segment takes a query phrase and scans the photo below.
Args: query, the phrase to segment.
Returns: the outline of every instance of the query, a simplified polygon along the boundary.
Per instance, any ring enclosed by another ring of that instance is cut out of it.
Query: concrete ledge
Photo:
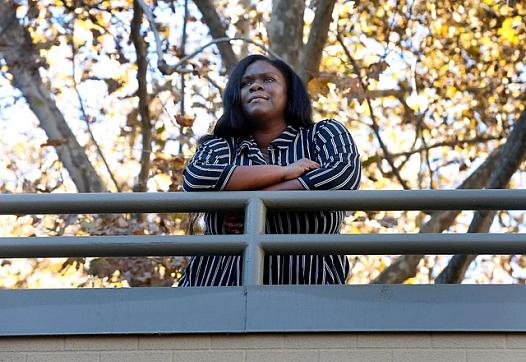
[[[129,334],[158,334],[296,332],[495,332],[526,332],[526,315],[525,311],[526,287],[514,285],[359,285],[355,286],[272,286],[205,288],[143,288],[109,289],[15,290],[0,290],[0,336]],[[136,339],[121,340],[121,349],[127,349],[138,344]],[[76,349],[82,341],[69,340],[62,348]],[[454,340],[438,339],[431,341],[438,346],[454,344]],[[217,348],[228,348],[229,342],[216,340]],[[358,341],[374,348],[374,339]],[[269,347],[278,343],[272,337],[265,340]],[[472,341],[474,346],[480,346],[479,341]],[[504,342],[496,340],[497,348]],[[185,343],[194,343],[189,338]]]

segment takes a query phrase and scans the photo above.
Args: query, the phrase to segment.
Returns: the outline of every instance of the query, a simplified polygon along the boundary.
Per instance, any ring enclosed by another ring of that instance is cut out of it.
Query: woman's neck
[[[283,122],[272,124],[267,127],[254,130],[253,133],[254,139],[256,143],[260,149],[266,149],[270,143],[281,135],[288,125],[283,121]]]

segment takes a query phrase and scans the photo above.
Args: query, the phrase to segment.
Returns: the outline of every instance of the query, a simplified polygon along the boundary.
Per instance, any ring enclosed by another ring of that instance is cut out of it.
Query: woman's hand
[[[306,172],[316,169],[320,168],[320,165],[318,163],[307,158],[303,158],[289,165],[284,166],[285,170],[285,180],[292,180],[297,178],[301,176]]]
[[[224,219],[224,224],[225,232],[228,234],[242,234],[244,231],[244,214],[240,212],[229,212],[231,213],[226,213]]]

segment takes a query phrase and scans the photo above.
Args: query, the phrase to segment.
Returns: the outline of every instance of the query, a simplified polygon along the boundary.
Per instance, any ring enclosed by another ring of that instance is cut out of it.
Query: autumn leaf
[[[378,81],[381,74],[388,66],[387,62],[383,61],[382,61],[371,64],[368,69],[368,78],[371,79]]]
[[[105,82],[107,86],[108,92],[108,94],[112,94],[122,86],[122,83],[119,81],[112,78],[108,78],[110,79],[104,79]]]
[[[350,102],[354,98],[361,104],[365,98],[366,94],[363,88],[359,79],[357,78],[344,78],[339,83],[340,88],[343,90],[346,97]]]
[[[65,139],[49,139],[44,143],[40,145],[41,148],[48,147],[50,146],[55,147],[63,145],[67,143],[67,140]]]
[[[175,116],[177,124],[178,124],[182,127],[192,127],[193,124],[195,120],[195,116],[190,115],[186,114],[187,115],[177,115]]]
[[[314,78],[309,81],[308,84],[308,90],[311,95],[320,95],[327,96],[329,92],[329,86],[328,88],[329,79],[324,77],[317,77],[319,78]]]

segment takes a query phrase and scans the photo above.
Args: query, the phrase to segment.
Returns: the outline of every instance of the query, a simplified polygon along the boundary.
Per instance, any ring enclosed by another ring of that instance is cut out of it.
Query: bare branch
[[[212,1],[213,0],[194,0],[195,5],[197,6],[202,15],[204,21],[208,27],[211,35],[213,39],[217,39],[226,38],[226,31]],[[230,43],[226,42],[216,42],[218,48],[221,55],[222,61],[228,73],[230,73],[238,61]]]
[[[386,146],[380,134],[380,128],[376,120],[370,98],[367,96],[367,92],[368,86],[364,81],[361,75],[361,70],[356,62],[345,45],[342,37],[338,31],[337,34],[337,38],[343,49],[347,57],[350,61],[353,67],[354,72],[357,76],[363,90],[365,94],[365,98],[370,112],[372,124],[370,125],[376,137],[383,152],[385,158],[392,169],[393,173],[400,183],[404,189],[409,189],[409,187],[405,181],[401,176],[398,169],[395,165],[392,156]]]
[[[248,15],[248,11],[254,7],[256,7],[251,4],[252,0],[238,0],[238,4],[243,7],[246,11],[246,15],[240,17],[236,25],[236,32],[235,36],[242,36],[246,38],[250,37],[251,22]],[[240,50],[239,55],[240,59],[246,57],[249,53],[248,43],[243,43]]]
[[[187,31],[188,9],[188,0],[185,0],[184,5],[184,14],[182,34],[181,47],[181,53],[184,57],[185,52],[187,36]],[[183,117],[185,114],[185,74],[181,74],[181,91],[180,112]],[[181,127],[182,132],[183,127]]]
[[[402,157],[406,157],[406,160],[401,164],[405,164],[407,161],[409,156],[419,153],[425,152],[435,148],[444,147],[450,147],[469,144],[473,144],[482,143],[495,140],[500,140],[504,138],[504,136],[490,136],[486,137],[482,136],[461,140],[456,140],[446,141],[435,143],[430,145],[424,146],[408,151],[401,152],[397,153],[392,153],[392,158]],[[369,158],[363,161],[363,164],[368,165],[372,163],[380,162],[381,158],[376,155],[374,155]],[[401,167],[401,165],[398,166]]]
[[[158,69],[165,75],[169,75],[178,72],[178,68],[185,64],[186,62],[200,53],[209,46],[217,44],[221,54],[223,63],[229,73],[237,63],[237,59],[229,42],[233,40],[241,40],[255,45],[261,48],[268,53],[275,56],[272,52],[263,45],[253,41],[244,37],[238,37],[230,38],[226,36],[226,32],[214,7],[208,0],[193,0],[202,14],[205,22],[209,27],[213,40],[201,47],[196,51],[188,56],[183,57],[176,65],[169,66],[164,59],[161,47],[161,42],[153,14],[143,0],[136,0],[142,10],[147,18],[156,43],[157,63]]]
[[[87,114],[82,97],[78,88],[78,83],[77,83],[75,74],[76,72],[75,59],[77,50],[74,43],[73,38],[71,38],[72,60],[72,73],[73,87],[76,93],[78,99],[83,120],[85,121],[88,132],[92,141],[96,148],[97,152],[103,163],[118,193],[122,191],[121,190],[116,179],[112,172],[100,146],[96,140],[91,128],[90,122],[90,118]],[[74,27],[74,21],[72,26]]]
[[[145,15],[147,19],[150,24],[150,27],[154,36],[155,41],[156,45],[157,60],[158,66],[164,63],[164,57],[161,48],[161,42],[159,34],[156,25],[155,21],[154,16],[149,7],[145,4],[143,0],[135,0],[142,10],[143,14]]]
[[[322,57],[324,47],[328,37],[329,26],[332,20],[332,15],[335,3],[335,0],[320,0],[317,6],[315,16],[309,33],[309,37],[303,53],[300,71],[300,76],[306,84],[311,79],[317,76]]]
[[[142,146],[142,151],[140,159],[141,168],[138,177],[138,181],[134,188],[134,191],[143,192],[147,190],[147,182],[150,169],[152,146],[151,124],[150,119],[148,105],[148,98],[146,74],[147,70],[146,45],[144,40],[140,33],[140,29],[143,16],[143,10],[139,4],[138,0],[134,0],[133,12],[133,16],[131,24],[131,37],[135,48],[137,59],[137,76],[138,86],[137,95],[139,99],[138,106],[138,110],[141,120]]]
[[[202,46],[192,53],[184,57],[177,63],[175,65],[169,66],[166,64],[160,65],[159,69],[163,74],[168,75],[172,74],[178,71],[178,69],[188,61],[200,53],[205,49],[210,46],[215,44],[220,43],[228,42],[238,40],[246,42],[254,45],[260,48],[273,57],[277,59],[283,59],[275,53],[270,49],[266,47],[262,44],[253,40],[242,37],[225,37],[221,38],[214,39],[208,43]]]
[[[213,87],[217,89],[217,90],[222,97],[223,94],[223,88],[214,80],[207,74],[202,74],[202,75]]]
[[[490,141],[495,140],[499,140],[503,138],[503,136],[489,136],[487,137],[481,136],[475,137],[470,139],[446,141],[440,142],[425,146],[420,147],[420,148],[409,151],[397,153],[393,153],[392,156],[394,157],[409,156],[414,154],[423,152],[428,151],[435,148],[442,147],[451,147],[460,145],[481,143]]]

